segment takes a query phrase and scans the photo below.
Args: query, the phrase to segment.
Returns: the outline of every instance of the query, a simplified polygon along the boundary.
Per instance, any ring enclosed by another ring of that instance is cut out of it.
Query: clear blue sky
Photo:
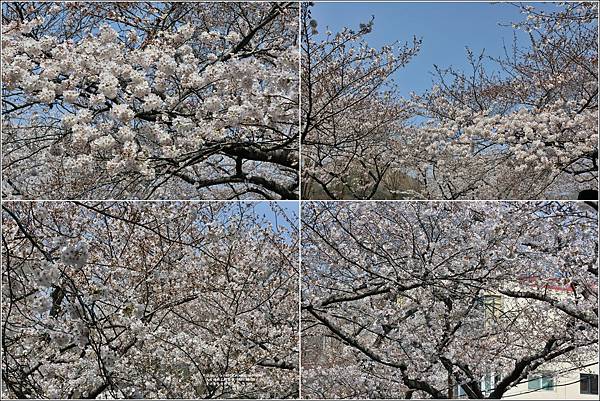
[[[504,3],[384,3],[368,2],[352,3],[330,2],[315,2],[312,12],[313,18],[317,20],[319,25],[319,33],[324,34],[327,25],[332,32],[338,32],[344,25],[354,29],[362,22],[366,22],[374,15],[374,30],[365,37],[370,45],[377,48],[397,40],[401,42],[411,41],[413,36],[423,38],[422,50],[409,64],[394,75],[394,80],[398,84],[401,95],[405,96],[412,91],[419,93],[431,87],[433,64],[443,68],[450,66],[460,69],[467,68],[465,48],[467,46],[477,54],[485,48],[487,55],[498,56],[503,54],[503,38],[509,48],[512,43],[514,30],[509,27],[499,26],[499,22],[509,24],[524,18],[517,7]],[[545,10],[558,9],[556,4],[529,3]],[[523,32],[517,31],[519,40],[527,39]]]
[[[282,201],[270,202],[263,201],[259,202],[253,202],[255,211],[259,216],[263,216],[273,225],[275,230],[275,224],[289,228],[289,225],[282,216],[278,215],[272,208],[272,204],[276,204],[281,207],[289,219],[297,222],[299,214],[299,201]]]

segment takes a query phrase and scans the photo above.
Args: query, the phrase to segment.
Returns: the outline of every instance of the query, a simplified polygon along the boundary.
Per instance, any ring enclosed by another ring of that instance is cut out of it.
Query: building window
[[[543,374],[539,375],[531,376],[528,379],[528,390],[537,390],[554,391],[554,379],[551,375],[547,374]]]
[[[478,298],[477,303],[477,309],[480,314],[480,325],[485,327],[496,324],[503,315],[503,298],[499,295],[488,294]]]
[[[456,397],[460,399],[467,398],[467,395],[464,389],[461,385],[457,385],[455,388]]]
[[[580,376],[580,394],[598,394],[598,374],[586,374],[582,373]]]
[[[489,373],[485,375],[484,375],[481,381],[480,387],[482,392],[485,394],[492,392],[500,381],[501,379],[500,375],[496,374]]]
[[[485,309],[486,317],[491,318],[497,318],[501,317],[503,310],[503,301],[501,296],[497,295],[485,295],[483,298],[483,302]]]

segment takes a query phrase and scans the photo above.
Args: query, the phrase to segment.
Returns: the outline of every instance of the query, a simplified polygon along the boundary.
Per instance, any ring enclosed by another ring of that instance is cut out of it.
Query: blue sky
[[[254,209],[257,214],[264,217],[275,226],[276,224],[282,226],[289,228],[289,225],[282,216],[278,216],[272,208],[272,204],[278,204],[291,221],[297,221],[299,213],[299,201],[284,201],[270,202],[263,201],[254,203]]]
[[[394,75],[394,80],[399,86],[400,94],[406,96],[412,91],[419,93],[431,87],[433,63],[443,68],[450,66],[460,69],[467,69],[465,46],[470,47],[476,55],[485,48],[487,55],[498,56],[503,54],[503,39],[509,48],[512,43],[514,30],[509,27],[498,26],[499,22],[509,24],[524,18],[517,7],[504,3],[384,3],[368,2],[352,3],[330,2],[325,3],[315,2],[312,12],[313,18],[318,20],[320,34],[326,31],[326,25],[333,32],[339,31],[344,26],[356,29],[361,22],[366,22],[374,15],[374,30],[365,37],[370,45],[377,48],[397,40],[401,42],[411,41],[413,36],[423,38],[422,50],[409,64]],[[536,3],[535,6],[548,10],[556,9],[557,5],[549,3],[545,4]],[[527,44],[525,33],[518,31],[518,40],[524,40],[522,44]]]

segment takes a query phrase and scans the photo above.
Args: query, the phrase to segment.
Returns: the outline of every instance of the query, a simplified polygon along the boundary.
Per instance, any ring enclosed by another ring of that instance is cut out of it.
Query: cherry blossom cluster
[[[297,217],[275,203],[262,205],[276,216],[270,221],[254,211],[255,204],[211,203],[48,203],[3,203],[3,287],[8,290],[2,292],[5,385],[2,398],[81,398],[88,397],[129,398],[297,398],[298,369]]]
[[[303,9],[303,128],[303,194],[312,199],[575,199],[581,191],[598,189],[598,146],[597,5],[590,3],[567,3],[550,12],[523,5],[524,20],[513,25],[513,29],[527,31],[527,43],[519,42],[514,49],[507,49],[505,58],[490,58],[467,49],[467,59],[473,71],[436,68],[436,82],[430,91],[403,99],[396,96],[390,75],[401,69],[420,48],[420,40],[396,53],[391,45],[375,51],[363,39],[373,28],[373,21],[361,25],[357,31],[346,28],[339,33],[319,32],[318,21],[311,20],[310,7]]]
[[[597,213],[591,206],[577,203],[420,203],[312,202],[303,206],[303,298],[303,369],[304,395],[308,397],[397,398],[406,396],[444,398],[447,393],[448,380],[467,389],[470,398],[498,398],[537,369],[553,369],[554,364],[568,362],[578,366],[585,365],[597,352]],[[482,394],[479,380],[491,371],[502,377],[491,394]]]
[[[312,19],[309,6],[305,6],[302,11],[302,91],[303,191],[304,197],[332,199],[345,198],[372,198],[391,165],[389,154],[391,133],[401,131],[404,120],[409,117],[411,111],[404,102],[394,95],[394,87],[389,78],[395,72],[409,62],[419,51],[420,41],[416,39],[409,43],[395,44],[378,49],[369,46],[365,38],[374,26],[373,21],[360,25],[358,31],[347,28],[335,34],[329,31],[319,37],[318,22]]]
[[[521,108],[517,111],[501,115],[489,111],[474,113],[470,110],[447,105],[446,110],[454,114],[453,118],[437,123],[431,123],[405,131],[405,135],[394,139],[392,146],[399,161],[404,159],[403,168],[419,173],[424,185],[419,197],[426,198],[459,199],[480,199],[491,198],[506,199],[541,198],[548,197],[557,199],[574,197],[579,190],[595,187],[597,172],[595,157],[598,141],[598,125],[594,109],[579,112],[581,105],[574,101],[564,102],[560,100],[539,109]]]
[[[20,14],[20,5],[12,3],[3,10],[2,60],[3,98],[8,106],[4,124],[5,195],[31,198],[130,197],[208,198],[228,196],[252,196],[284,198],[296,197],[298,157],[296,144],[298,60],[293,31],[297,15],[292,4],[263,3],[252,6],[244,21],[240,10],[219,3],[132,5],[128,14],[118,5],[108,5],[109,11],[87,28],[84,23],[89,16],[104,12],[91,5],[46,10],[47,4],[34,7],[27,18]],[[84,25],[75,37],[67,38],[50,28],[57,20],[72,18]],[[188,11],[180,16],[181,7]]]

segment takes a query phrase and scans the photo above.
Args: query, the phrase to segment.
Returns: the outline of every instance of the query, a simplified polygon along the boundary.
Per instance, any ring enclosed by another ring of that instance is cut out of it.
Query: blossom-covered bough
[[[415,129],[414,135],[406,142],[400,139],[397,145],[397,155],[414,154],[414,165],[425,188],[424,196],[428,198],[455,199],[576,199],[580,191],[598,189],[598,35],[597,30],[598,4],[581,2],[560,5],[556,11],[542,11],[530,6],[520,6],[526,20],[512,25],[514,29],[525,31],[529,42],[521,47],[505,48],[505,57],[488,60],[469,51],[468,56],[472,71],[468,73],[437,68],[438,85],[428,93],[413,99],[429,121]]]
[[[293,199],[298,197],[298,7],[296,3],[188,3],[184,2],[76,3],[6,3],[2,5],[3,194],[6,198],[50,199],[221,199],[226,198]]]
[[[207,202],[200,203],[91,202],[85,203],[41,202],[5,202],[3,206],[2,267],[2,360],[3,398],[293,398],[298,396],[298,253],[297,216],[274,203],[260,206],[274,216],[266,221],[252,203]]]
[[[558,366],[582,367],[597,359],[598,297],[597,289],[598,217],[596,210],[585,203],[531,202],[425,203],[312,202],[304,204],[302,234],[302,332],[303,396],[310,398],[455,398],[459,386],[469,398],[499,398],[531,374],[543,370],[558,371]]]
[[[372,24],[363,24],[357,33],[347,29],[320,41],[316,40],[317,21],[311,23],[308,11],[304,12],[303,49],[303,176],[307,183],[306,193],[313,198],[506,199],[576,199],[582,191],[598,191],[598,63],[597,4],[590,2],[556,4],[556,10],[544,11],[528,6],[520,6],[525,17],[524,21],[513,24],[514,30],[525,31],[513,45],[505,47],[505,56],[494,59],[468,51],[471,73],[436,67],[435,86],[428,92],[405,99],[394,97],[389,77],[418,51],[418,46],[408,47],[395,57],[388,46],[377,52],[358,40],[372,29]],[[405,179],[389,186],[388,178],[399,173],[418,181],[417,185]]]

